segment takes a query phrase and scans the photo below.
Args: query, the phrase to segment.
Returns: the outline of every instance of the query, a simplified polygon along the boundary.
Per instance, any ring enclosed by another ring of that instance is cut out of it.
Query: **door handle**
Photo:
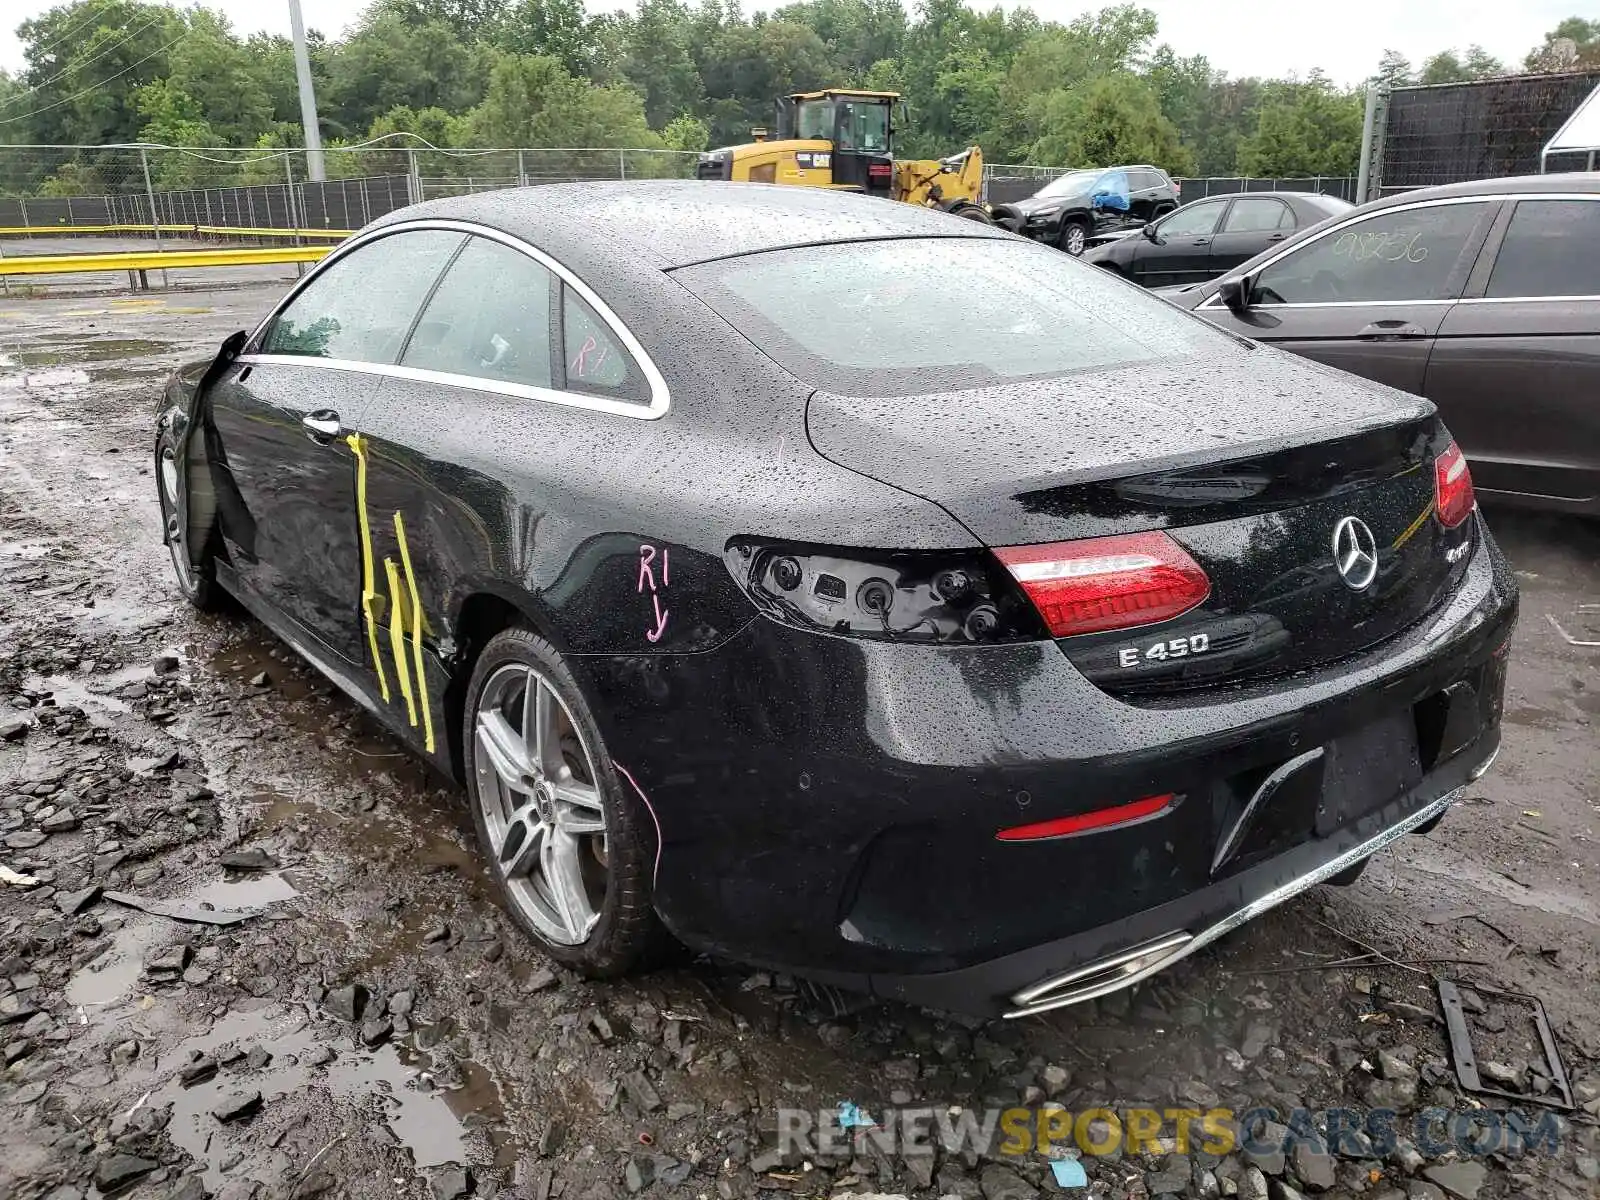
[[[1192,244],[1196,246],[1200,246],[1209,245],[1212,240],[1208,237],[1204,237],[1200,238],[1197,238]]]
[[[1266,240],[1269,242],[1277,242],[1283,240],[1286,236],[1286,234],[1280,232],[1270,235]]]
[[[340,436],[342,429],[339,414],[332,410],[325,409],[311,412],[302,418],[302,425],[309,438],[319,444],[327,445]]]
[[[1401,320],[1380,320],[1367,325],[1356,334],[1357,338],[1367,340],[1397,340],[1419,338],[1426,336],[1425,331],[1415,324]]]

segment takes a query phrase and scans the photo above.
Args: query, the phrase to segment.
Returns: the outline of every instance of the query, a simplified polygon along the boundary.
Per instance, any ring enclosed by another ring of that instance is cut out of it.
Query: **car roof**
[[[406,207],[374,222],[373,227],[420,219],[450,219],[474,223],[520,238],[561,259],[645,261],[661,270],[771,249],[838,242],[923,237],[1012,237],[987,224],[903,203],[836,190],[796,186],[690,180],[642,180],[538,185],[444,198]]]
[[[1245,197],[1256,198],[1277,198],[1324,199],[1341,200],[1342,198],[1328,193],[1301,191],[1274,190],[1270,191],[1241,191],[1222,193],[1213,193],[1194,198],[1191,204],[1209,200],[1225,200]]]
[[[1385,207],[1431,199],[1472,196],[1491,197],[1533,192],[1571,192],[1600,194],[1600,175],[1583,172],[1518,176],[1478,180],[1403,191],[1370,203],[1366,207],[1375,211]]]

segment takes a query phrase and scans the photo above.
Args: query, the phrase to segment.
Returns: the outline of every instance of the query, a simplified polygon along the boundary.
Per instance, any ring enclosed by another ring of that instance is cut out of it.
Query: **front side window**
[[[261,342],[261,353],[299,356],[388,365],[394,363],[405,335],[428,291],[464,235],[444,230],[417,230],[380,237],[338,258],[310,281],[274,319]]]
[[[1252,301],[1261,304],[1352,302],[1411,302],[1449,299],[1459,295],[1465,272],[1460,269],[1465,249],[1475,242],[1475,232],[1489,205],[1485,201],[1386,211],[1328,233],[1281,258],[1258,274]]]
[[[1223,228],[1224,233],[1270,232],[1282,228],[1292,228],[1294,224],[1293,216],[1287,205],[1277,199],[1246,198],[1235,201]]]
[[[1027,242],[958,238],[932,238],[816,245],[764,252],[678,269],[672,274],[789,373],[814,387],[848,396],[915,396],[1181,357],[1200,352],[1226,353],[1239,344],[1204,322],[1060,253]],[[941,304],[929,281],[962,279],[963,303]]]
[[[1163,236],[1172,237],[1203,236],[1213,233],[1226,205],[1225,201],[1199,203],[1178,210],[1161,222],[1159,230]]]
[[[1486,293],[1490,298],[1600,296],[1600,200],[1525,200],[1518,203],[1499,250]]]
[[[563,291],[562,313],[565,361],[565,377],[567,390],[645,403],[649,401],[649,389],[636,363],[619,344],[615,333],[573,289],[566,287]]]
[[[798,139],[815,140],[833,140],[833,105],[827,100],[798,101],[796,116],[796,135]]]
[[[543,265],[516,250],[485,238],[474,237],[456,258],[426,306],[401,360],[403,366],[534,387],[552,387],[551,328],[552,274]]]

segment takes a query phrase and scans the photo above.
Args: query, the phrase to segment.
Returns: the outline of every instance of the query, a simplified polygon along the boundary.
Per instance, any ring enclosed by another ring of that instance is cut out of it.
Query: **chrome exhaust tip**
[[[1176,932],[1040,982],[1018,992],[1011,998],[1017,1009],[1004,1013],[1007,1019],[1035,1014],[1087,1001],[1121,989],[1184,957],[1193,936],[1186,932]]]

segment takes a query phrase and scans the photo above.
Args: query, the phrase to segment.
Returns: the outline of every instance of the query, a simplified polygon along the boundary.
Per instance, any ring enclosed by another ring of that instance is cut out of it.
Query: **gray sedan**
[[[1477,489],[1526,506],[1600,516],[1600,294],[1600,176],[1575,173],[1488,180],[1406,192],[1374,203],[1290,238],[1215,281],[1163,291],[1165,297],[1230,330],[1434,400],[1468,457]]]

